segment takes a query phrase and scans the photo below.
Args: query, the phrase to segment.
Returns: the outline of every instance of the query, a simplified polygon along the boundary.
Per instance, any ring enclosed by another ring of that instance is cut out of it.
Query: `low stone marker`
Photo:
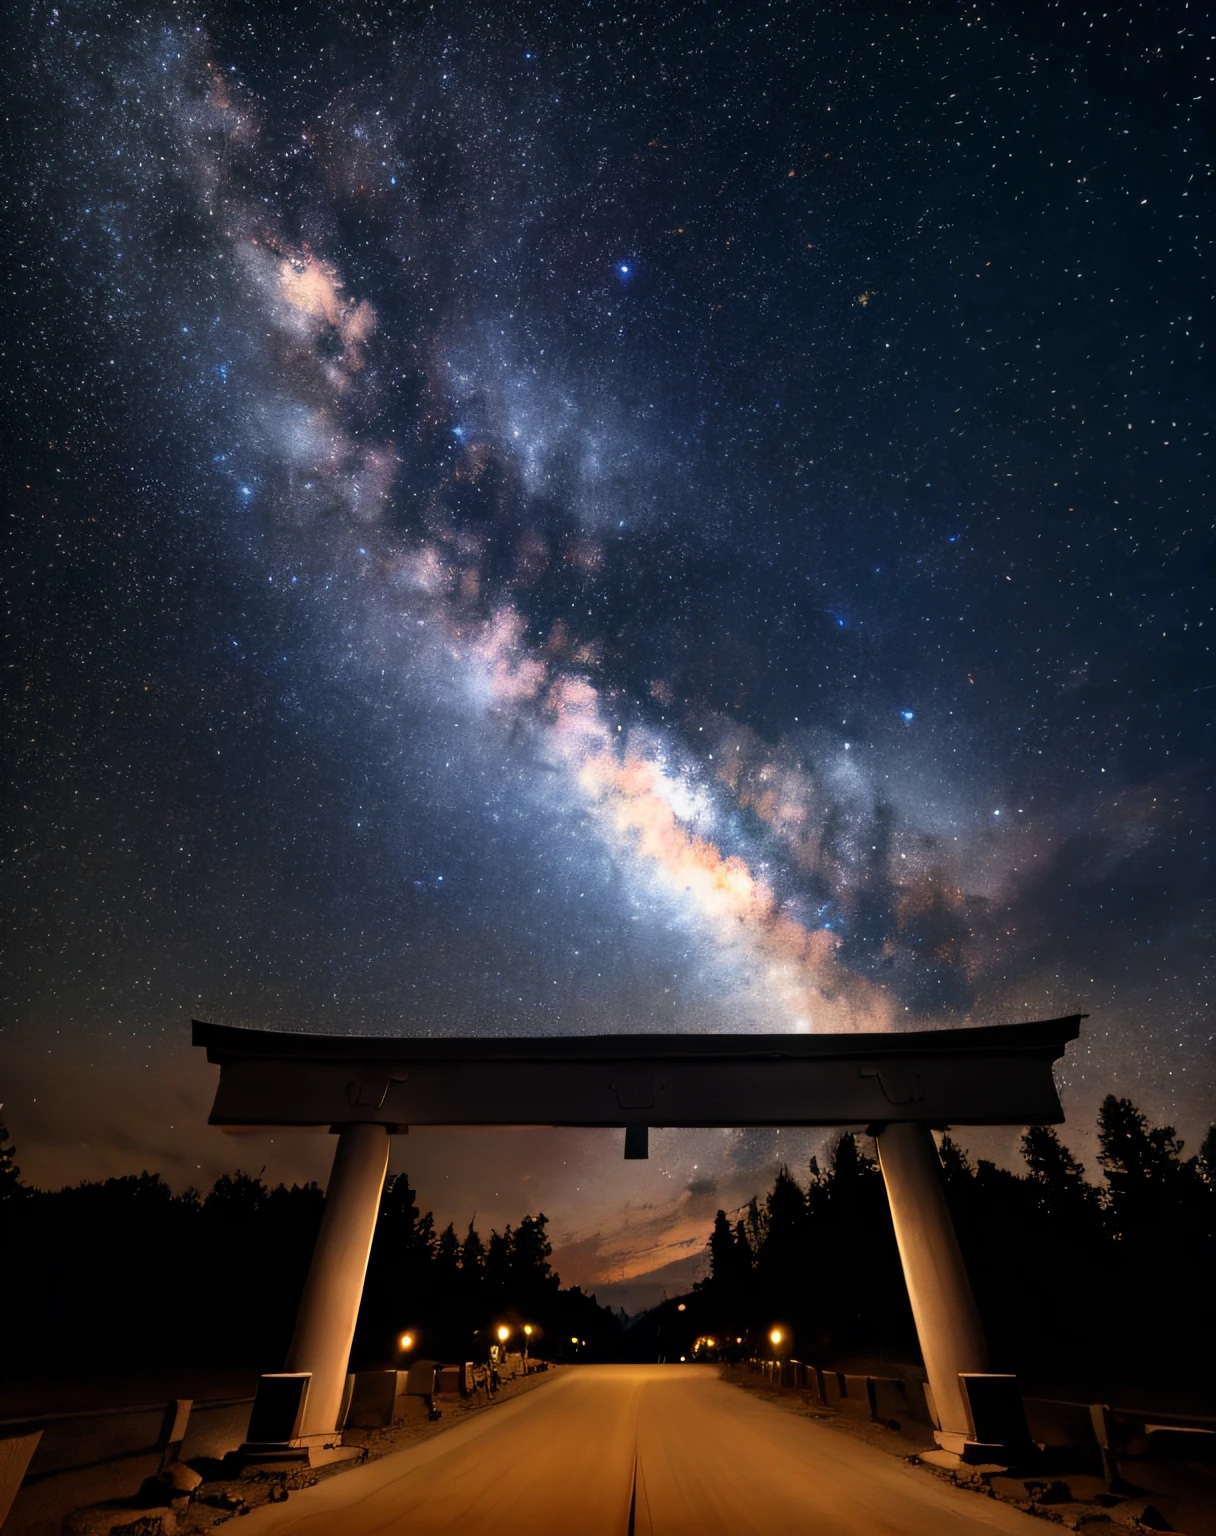
[[[381,1428],[390,1426],[398,1415],[398,1403],[405,1390],[407,1372],[388,1369],[356,1372],[345,1422],[348,1428]]]
[[[421,1399],[425,1406],[428,1419],[433,1421],[441,1416],[440,1411],[435,1405],[434,1397],[437,1389],[438,1363],[433,1360],[421,1360],[413,1363],[409,1368],[405,1389],[405,1395],[410,1398]]]
[[[916,1418],[911,1396],[904,1380],[900,1378],[870,1377],[869,1382],[869,1394],[872,1417],[878,1422],[895,1421],[901,1424]]]
[[[406,1384],[404,1390],[411,1395],[428,1396],[434,1393],[437,1368],[437,1362],[433,1360],[421,1360],[413,1363],[408,1370]]]
[[[864,1375],[852,1374],[843,1374],[844,1395],[848,1400],[870,1408],[869,1378]]]
[[[299,1436],[311,1382],[311,1373],[305,1372],[266,1373],[260,1378],[247,1433],[249,1444],[283,1444]]]
[[[963,1392],[972,1440],[982,1445],[988,1445],[1015,1452],[1029,1448],[1031,1441],[1017,1378],[1012,1374],[960,1372],[959,1379]]]

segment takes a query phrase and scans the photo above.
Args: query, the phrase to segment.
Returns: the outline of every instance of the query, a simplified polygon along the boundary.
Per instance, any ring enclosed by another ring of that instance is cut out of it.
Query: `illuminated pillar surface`
[[[385,1125],[362,1123],[342,1126],[325,1200],[324,1212],[285,1367],[288,1372],[311,1372],[312,1379],[299,1436],[332,1436],[335,1431],[388,1162],[389,1138]]]
[[[985,1337],[944,1192],[940,1162],[929,1126],[896,1122],[877,1134],[877,1146],[904,1275],[925,1366],[941,1427],[937,1437],[944,1448],[959,1452],[971,1435],[959,1372],[987,1372],[988,1360]]]

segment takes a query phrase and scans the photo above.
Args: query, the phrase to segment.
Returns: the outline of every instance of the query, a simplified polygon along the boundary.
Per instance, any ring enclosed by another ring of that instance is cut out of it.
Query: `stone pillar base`
[[[364,1447],[342,1445],[340,1435],[316,1435],[299,1436],[288,1442],[244,1442],[234,1455],[243,1466],[264,1464],[322,1466],[338,1461],[358,1459],[364,1455]]]
[[[1007,1467],[1022,1458],[1014,1454],[1013,1448],[1004,1445],[974,1441],[963,1436],[942,1431],[934,1431],[934,1437],[940,1449],[933,1452],[923,1453],[921,1459],[943,1467],[994,1465]]]

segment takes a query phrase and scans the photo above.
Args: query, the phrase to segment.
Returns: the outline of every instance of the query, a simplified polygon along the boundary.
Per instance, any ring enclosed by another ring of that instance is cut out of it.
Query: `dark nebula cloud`
[[[1089,1043],[1063,1071],[1079,1107],[1118,1083],[1192,1129],[1211,1107],[1211,628],[1216,569],[1203,367],[1210,309],[1205,42],[1185,6],[1113,10],[810,7],[313,7],[289,13],[230,1],[213,10],[34,4],[13,27],[5,90],[22,130],[7,176],[5,360],[11,724],[8,1053],[23,1086],[5,1111],[57,1174],[71,1165],[73,1109],[51,1110],[57,1073],[104,1061],[119,1152],[125,1065],[149,1050],[164,1083],[186,1015],[383,1032],[902,1028],[1090,1010]],[[744,1137],[670,1159],[686,1204],[776,1154]],[[612,1223],[570,1214],[572,1245]]]

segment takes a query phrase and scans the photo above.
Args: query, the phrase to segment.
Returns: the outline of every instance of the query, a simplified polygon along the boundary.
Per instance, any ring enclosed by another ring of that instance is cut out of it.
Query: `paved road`
[[[948,1536],[1041,1536],[1041,1524],[1005,1505],[953,1487],[831,1428],[780,1410],[720,1381],[713,1367],[607,1366],[572,1369],[513,1402],[491,1408],[445,1433],[256,1511],[241,1523],[240,1536],[489,1536],[624,1536],[630,1529],[638,1536]]]

